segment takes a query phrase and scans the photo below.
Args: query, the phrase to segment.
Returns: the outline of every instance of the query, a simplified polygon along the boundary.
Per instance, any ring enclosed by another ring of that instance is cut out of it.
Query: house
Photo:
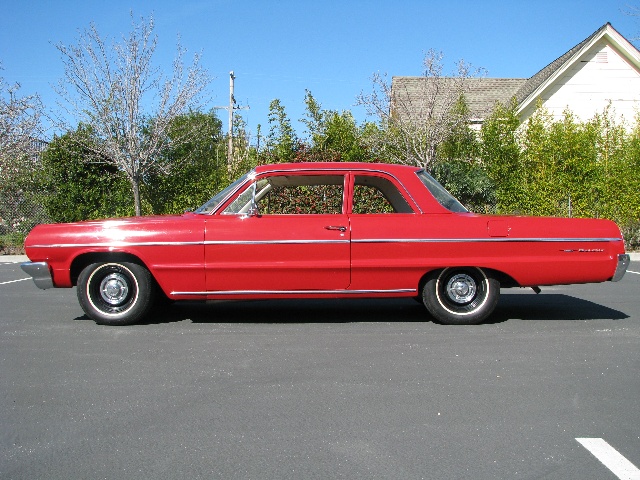
[[[518,115],[523,123],[535,112],[538,99],[554,118],[562,118],[564,110],[569,109],[581,120],[585,121],[600,113],[610,104],[617,118],[631,124],[640,112],[640,52],[608,23],[530,78],[466,78],[462,86],[470,112],[472,125],[478,127],[491,112],[497,101],[507,106],[515,97]],[[413,119],[420,118],[421,100],[430,95],[424,93],[428,83],[438,82],[441,86],[452,78],[406,77],[395,76],[392,80],[392,97],[405,106],[404,110]],[[402,115],[402,109],[396,106],[398,114]]]

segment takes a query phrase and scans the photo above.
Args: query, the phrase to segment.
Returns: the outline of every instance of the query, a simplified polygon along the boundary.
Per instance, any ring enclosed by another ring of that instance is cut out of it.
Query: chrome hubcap
[[[103,279],[100,285],[100,293],[103,300],[110,305],[117,305],[123,303],[127,298],[129,291],[128,283],[125,276],[119,273],[111,273]]]
[[[477,290],[476,283],[472,277],[464,273],[460,273],[453,276],[447,283],[446,290],[448,296],[454,303],[463,304],[471,302],[475,296]]]

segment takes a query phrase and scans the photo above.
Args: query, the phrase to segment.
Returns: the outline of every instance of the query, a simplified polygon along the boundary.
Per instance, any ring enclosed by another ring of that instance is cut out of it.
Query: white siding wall
[[[640,73],[624,59],[620,52],[602,40],[596,44],[588,51],[552,85],[540,95],[546,109],[556,118],[561,117],[565,109],[569,109],[583,121],[592,118],[595,113],[601,113],[610,101],[617,117],[624,117],[627,123],[633,123],[640,108]],[[535,103],[524,114],[522,118],[526,119],[533,113]]]

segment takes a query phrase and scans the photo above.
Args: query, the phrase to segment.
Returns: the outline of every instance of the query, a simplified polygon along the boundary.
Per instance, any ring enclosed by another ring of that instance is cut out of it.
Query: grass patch
[[[24,243],[25,235],[17,233],[8,234],[0,235],[0,255],[19,255],[24,254]]]

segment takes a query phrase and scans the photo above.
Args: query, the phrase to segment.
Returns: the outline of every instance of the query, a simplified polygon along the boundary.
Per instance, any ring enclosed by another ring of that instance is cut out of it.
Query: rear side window
[[[404,197],[393,183],[386,178],[376,176],[362,175],[357,175],[355,179],[352,212],[355,214],[372,214],[395,213],[414,213]]]

